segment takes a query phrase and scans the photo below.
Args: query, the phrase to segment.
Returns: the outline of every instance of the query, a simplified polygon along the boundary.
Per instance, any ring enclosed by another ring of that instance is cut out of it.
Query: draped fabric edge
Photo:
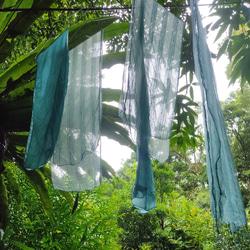
[[[100,70],[98,79],[99,81],[99,89],[98,94],[99,98],[98,99],[100,104],[99,113],[99,124],[98,139],[97,139],[95,144],[91,147],[91,150],[84,151],[81,155],[81,159],[73,164],[68,163],[64,164],[57,164],[54,159],[54,154],[53,154],[51,159],[52,175],[52,182],[53,180],[53,169],[57,168],[58,167],[62,169],[67,167],[69,168],[81,165],[82,168],[87,158],[91,157],[98,158],[100,162],[99,167],[97,167],[99,170],[99,180],[95,182],[92,187],[88,186],[87,188],[81,188],[71,189],[63,187],[63,185],[60,185],[53,183],[54,188],[58,190],[69,191],[76,191],[78,192],[88,190],[90,191],[95,189],[96,188],[101,185],[102,179],[102,169],[101,148],[101,134],[102,112],[102,77],[101,72],[103,60],[103,29],[100,30],[100,31],[93,35],[83,42],[78,45],[77,47],[78,47],[89,41],[95,36],[99,36],[100,38],[100,42],[99,40],[100,45],[99,50],[100,53],[98,57],[99,59],[99,66],[100,64],[99,70]],[[99,152],[96,154],[97,150]]]
[[[44,161],[40,162],[38,166],[31,168],[28,167],[26,162],[28,157],[30,157],[29,154],[29,149],[32,142],[32,138],[34,133],[34,119],[33,121],[34,114],[34,110],[32,107],[32,111],[31,120],[28,138],[27,142],[25,155],[24,160],[24,168],[29,171],[33,170],[38,169],[45,166],[47,164],[51,157],[53,153],[56,142],[55,143],[53,148],[52,146],[51,152],[52,152],[49,157],[48,156],[46,161]],[[63,93],[63,98],[60,99],[62,105],[60,110],[61,116],[60,114],[60,119],[59,123],[60,123],[62,116],[63,107],[66,94],[67,90],[67,82],[65,81]],[[57,38],[58,39],[62,37],[66,36],[66,40],[65,49],[67,50],[67,54],[66,56],[68,61],[68,52],[69,54],[68,41],[69,31],[67,28],[62,35]],[[37,56],[36,60],[38,66],[38,62],[39,58],[43,53],[57,42],[57,40],[55,40],[47,49]],[[35,95],[36,88],[36,84],[35,84],[33,100],[33,107],[36,100],[36,93]],[[67,79],[68,77],[68,64],[66,65],[67,67],[65,73],[64,79]],[[59,134],[59,128],[57,132],[56,131],[55,141]],[[36,78],[37,80],[37,76],[38,72],[36,72]]]
[[[201,90],[203,101],[203,118],[205,130],[209,126],[207,125],[206,108],[204,103],[206,102],[206,88],[203,83],[204,79],[203,72],[202,67],[203,69],[202,63],[200,57],[200,52],[201,48],[199,47],[199,43],[198,41],[200,38],[205,40],[205,34],[203,34],[203,28],[201,23],[201,19],[196,0],[191,0],[190,4],[191,4],[192,17],[193,35],[193,42],[195,66],[195,72],[198,79]],[[216,212],[218,204],[213,204],[214,202],[212,199],[213,195],[213,191],[210,185],[210,197],[212,209],[212,213],[215,224],[215,228],[218,233],[219,237],[219,241],[221,241],[223,237],[221,237],[224,231],[225,234],[227,230],[225,226],[228,223],[230,227],[230,232],[234,235],[235,233],[242,232],[248,234],[247,238],[249,239],[249,234],[247,229],[247,225],[246,214],[243,222],[239,223],[234,222],[231,220],[222,221],[222,218]],[[239,207],[242,207],[242,213],[244,209],[244,215],[245,211],[237,177],[234,173],[237,173],[234,163],[232,167],[233,169],[236,188],[239,192],[240,200]],[[214,83],[216,82],[213,74],[214,82],[212,83],[216,100],[219,104],[216,85]],[[224,120],[219,124],[223,126],[222,131],[225,135],[227,139],[227,136]],[[209,151],[208,147],[208,143],[206,133],[205,134],[207,152]],[[227,145],[227,150],[231,151],[228,139],[226,143]],[[210,162],[207,162],[208,170],[208,177],[209,175]],[[203,43],[207,46],[207,51],[209,51],[206,41]],[[211,62],[209,66],[213,69]],[[217,111],[222,113],[221,109]],[[209,59],[211,61],[211,55]],[[213,205],[215,207],[213,210]],[[231,156],[232,159],[232,153]],[[208,184],[211,185],[211,183]]]
[[[146,213],[148,210],[156,208],[155,195],[155,190],[147,191],[142,197],[138,197],[137,183],[135,183],[133,190],[132,197],[132,204],[137,208],[138,208],[140,213]],[[129,119],[127,118],[127,114],[123,111],[127,109],[126,108],[125,103],[128,96],[123,90],[120,97],[119,110],[119,117],[123,118],[123,122],[130,135],[131,139],[135,137],[133,134],[133,130],[138,132],[137,126],[131,126]],[[154,183],[153,176],[151,161],[150,157],[155,158],[151,153],[150,146],[152,147],[153,140],[157,141],[161,141],[161,145],[170,144],[170,139],[171,135],[162,139],[155,136],[150,136],[148,144],[148,149],[146,159],[147,157],[147,168],[151,169],[150,179],[152,178],[151,182]],[[140,206],[140,199],[150,200],[151,206],[147,208]],[[131,55],[130,55],[127,50],[125,64],[125,68],[130,66],[129,65]],[[160,160],[160,162],[165,162],[169,157],[169,151],[167,155],[166,152]],[[138,160],[138,164],[136,172],[138,177],[140,171],[141,165],[140,160]],[[138,133],[137,138],[133,141],[137,143],[137,155],[140,150],[138,148],[140,143],[138,140]],[[128,80],[124,80],[129,76],[125,75],[125,71],[124,70],[123,79],[123,85]],[[183,21],[179,31],[183,34],[184,25]],[[134,14],[134,2],[133,0],[132,17]],[[131,38],[128,42],[128,47],[131,46]],[[180,62],[179,58],[178,73],[178,77],[180,73],[179,68]],[[129,33],[131,34],[132,28],[131,23]],[[173,122],[173,118],[170,129],[172,131]],[[178,88],[178,81],[177,79],[176,89]],[[155,4],[159,4],[155,1],[151,1]],[[172,13],[166,12],[170,15],[174,16]],[[178,20],[178,25],[182,20]],[[177,94],[177,90],[176,90],[175,99]],[[145,3],[143,2],[140,4],[142,5]],[[141,12],[143,8],[140,8]],[[174,107],[176,103],[176,99],[174,105]],[[157,5],[160,7],[162,5]],[[164,12],[166,10],[163,8]],[[137,182],[137,178],[136,181]]]

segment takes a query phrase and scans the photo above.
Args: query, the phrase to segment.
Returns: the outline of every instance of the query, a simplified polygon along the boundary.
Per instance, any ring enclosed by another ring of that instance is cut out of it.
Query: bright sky
[[[122,146],[118,143],[112,140],[109,140],[103,136],[102,141],[102,158],[106,161],[116,170],[121,168],[126,159],[130,158],[132,150],[124,146]],[[219,98],[222,101],[226,100],[229,96],[230,93],[238,88],[238,86],[234,86],[228,87],[228,81],[225,74],[226,68],[228,64],[228,60],[226,56],[222,56],[218,61],[214,60],[213,61],[214,70],[217,83],[217,87]],[[123,65],[119,64],[114,66],[108,70],[103,70],[103,84],[102,82],[104,88],[116,88],[121,89],[122,85]],[[214,32],[210,32],[207,38],[207,42],[210,49],[213,53],[217,53],[218,48],[218,44],[222,41],[223,38],[216,42],[216,45],[214,42],[215,37],[217,33],[216,31]],[[209,8],[208,6],[200,7],[201,14],[204,18],[203,20],[204,26],[212,21],[208,18]],[[201,101],[201,99],[199,87],[196,87],[195,92],[195,101]],[[201,0],[200,3],[204,4],[213,2],[211,0]]]

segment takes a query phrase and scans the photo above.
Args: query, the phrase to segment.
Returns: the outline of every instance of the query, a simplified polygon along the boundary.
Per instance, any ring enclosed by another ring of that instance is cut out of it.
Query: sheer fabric
[[[151,163],[151,157],[157,158],[160,162],[164,162],[169,156],[169,144],[173,122],[177,89],[181,49],[182,44],[183,22],[167,11],[154,0],[133,0],[132,21],[130,27],[127,49],[122,92],[120,100],[120,114],[131,135],[132,139],[137,143],[137,156],[138,160],[137,175],[132,197],[132,202],[142,213],[156,207],[154,194],[155,194],[153,175]]]
[[[37,169],[45,165],[52,156],[59,132],[63,108],[64,100],[67,88],[68,72],[68,30],[66,30],[54,43],[38,56],[37,61],[37,67],[36,82],[34,92],[32,116],[29,135],[26,150],[24,167],[29,170]]]
[[[52,179],[55,189],[70,191],[76,191],[91,190],[100,185],[101,179],[101,166],[100,149],[99,145],[100,137],[101,105],[101,77],[102,55],[102,32],[99,32],[87,40],[73,49],[69,53],[69,71],[68,88],[66,96],[59,136],[51,162],[52,172]]]
[[[202,26],[201,19],[198,9],[197,0],[191,0],[193,39],[193,47],[195,66],[195,72],[200,84],[202,96],[203,114],[205,134],[206,152],[208,178],[210,191],[210,195],[212,215],[216,222],[225,223],[229,223],[232,233],[236,232],[242,227],[247,225],[246,216],[237,177],[237,173],[231,151],[226,131],[223,115],[217,93],[216,83],[211,60],[211,56],[206,41],[205,32]]]

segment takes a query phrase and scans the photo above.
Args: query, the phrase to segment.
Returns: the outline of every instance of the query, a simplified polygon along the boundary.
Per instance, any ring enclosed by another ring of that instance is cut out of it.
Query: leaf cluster
[[[249,65],[250,59],[249,41],[250,31],[250,20],[249,5],[248,1],[243,1],[247,3],[243,3],[239,0],[234,2],[234,4],[225,5],[213,5],[212,8],[213,12],[211,15],[217,17],[217,20],[211,25],[211,30],[219,30],[215,39],[216,41],[227,33],[227,34],[222,43],[218,52],[217,56],[218,60],[223,54],[227,53],[230,63],[227,70],[227,74],[230,80],[230,84],[234,84],[238,79],[242,88],[246,83],[249,84],[250,80],[250,76],[249,71],[247,65]],[[215,4],[224,3],[224,0],[214,0],[213,3]]]
[[[246,207],[249,207],[250,194],[249,191],[249,182],[250,150],[249,152],[250,142],[249,138],[250,134],[250,116],[249,101],[250,91],[247,85],[243,87],[243,91],[237,91],[231,94],[230,98],[223,104],[223,112],[227,128],[233,155],[238,172],[238,179],[239,179],[244,201]]]

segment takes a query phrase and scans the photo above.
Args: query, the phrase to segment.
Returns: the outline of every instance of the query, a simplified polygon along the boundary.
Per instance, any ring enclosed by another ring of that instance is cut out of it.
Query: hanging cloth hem
[[[132,4],[132,14],[127,47],[122,90],[119,107],[120,111],[119,114],[123,121],[131,136],[133,141],[137,143],[137,156],[138,164],[136,174],[136,179],[132,196],[132,203],[141,211],[147,211],[156,207],[154,182],[151,161],[151,157],[163,162],[169,157],[169,144],[174,116],[177,91],[183,30],[185,24],[177,18],[171,13],[166,10],[154,0],[134,0]]]
[[[101,77],[102,59],[102,50],[103,32],[100,31],[83,42],[69,52],[69,72],[68,89],[65,102],[59,136],[54,152],[51,163],[52,171],[52,181],[55,188],[68,191],[77,191],[92,190],[101,184],[101,153],[100,136],[102,109]]]
[[[37,69],[34,93],[32,115],[30,129],[25,155],[24,169],[31,170],[39,168],[44,166],[52,156],[59,132],[65,97],[67,89],[68,71],[68,30],[66,30],[55,42],[37,57]]]
[[[193,49],[195,65],[195,71],[197,78],[200,83],[202,98],[205,141],[207,156],[207,169],[210,192],[211,207],[213,219],[219,224],[221,223],[230,224],[231,233],[237,233],[242,227],[246,227],[247,224],[245,211],[237,177],[237,171],[235,167],[226,130],[225,124],[217,92],[211,57],[206,41],[206,35],[202,25],[201,18],[198,9],[197,0],[191,0],[193,40]]]

